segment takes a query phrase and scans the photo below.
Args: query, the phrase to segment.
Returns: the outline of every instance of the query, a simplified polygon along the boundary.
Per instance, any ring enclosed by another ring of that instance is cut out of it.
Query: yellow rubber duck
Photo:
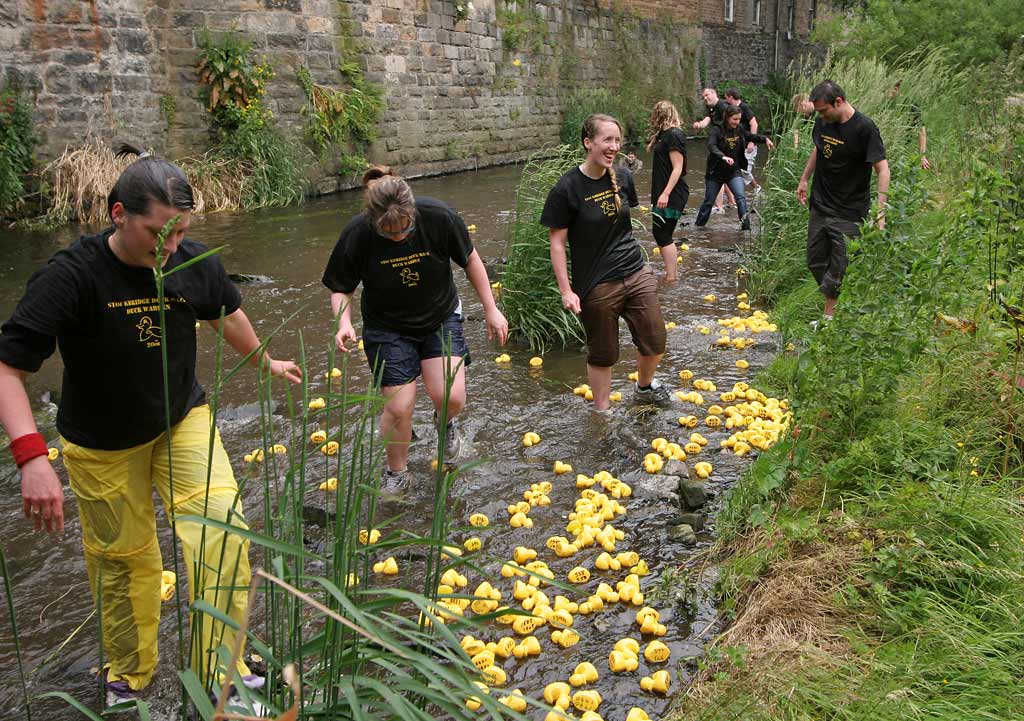
[[[639,377],[639,375],[638,371],[630,372],[627,376],[628,380],[633,381],[637,381]]]
[[[511,357],[507,354],[502,353],[495,358],[495,363],[500,364],[506,364],[511,362]]]
[[[167,570],[163,570],[161,576],[160,596],[163,601],[169,601],[174,597],[175,591],[176,575],[173,571]]]
[[[587,582],[591,576],[589,570],[580,566],[577,566],[570,570],[567,575],[568,580],[572,583],[579,584]]]
[[[361,339],[359,339],[357,344],[357,348],[360,350],[364,350],[364,341]]]
[[[325,445],[321,447],[321,452],[326,455],[331,456],[337,455],[339,449],[339,445],[337,441],[328,441]]]
[[[476,527],[485,527],[489,526],[489,519],[484,513],[474,513],[469,518],[470,525]]]
[[[287,454],[287,447],[282,444],[274,444],[270,450],[271,454],[279,455],[283,455]]]
[[[397,575],[399,572],[398,564],[394,557],[388,557],[388,558],[373,565],[373,572],[378,574],[389,575]]]
[[[622,393],[618,391],[614,391],[609,394],[609,401],[614,402],[620,402],[622,399]]]
[[[644,576],[649,574],[650,572],[647,562],[645,560],[641,559],[638,563],[630,568],[630,572],[638,576]]]
[[[614,649],[609,654],[609,668],[614,673],[628,673],[636,670],[639,665],[638,655],[619,649]]]
[[[500,290],[503,286],[501,282],[500,281],[496,281],[492,283],[491,284],[492,289],[496,290]]]
[[[541,647],[537,638],[531,635],[524,638],[521,643],[516,646],[513,651],[514,658],[523,659],[534,656],[539,656],[542,651]]]
[[[686,381],[690,380],[695,376],[694,372],[688,369],[683,370],[679,371],[678,376],[681,381]]]
[[[651,663],[661,663],[667,661],[670,656],[670,650],[665,644],[655,639],[648,644],[644,651],[644,656],[647,661]]]
[[[667,670],[658,670],[652,676],[641,678],[640,683],[641,689],[645,691],[652,691],[660,694],[667,695],[670,684],[670,677]]]
[[[675,322],[670,321],[665,324],[666,331],[667,330],[671,330],[676,328],[677,326]]]
[[[563,648],[568,648],[579,642],[580,638],[579,634],[571,628],[566,628],[562,629],[555,629],[551,635],[551,640]]]
[[[533,520],[528,517],[524,512],[517,512],[511,517],[509,522],[511,527],[516,528],[533,528]]]
[[[738,359],[735,364],[737,368],[744,369],[749,369],[749,362],[744,359]]]
[[[652,250],[652,254],[656,255],[660,255],[661,253],[661,249],[659,246],[655,246]]]
[[[537,558],[537,551],[531,548],[519,546],[514,549],[513,555],[514,559],[519,565],[523,565]]]
[[[533,368],[538,368],[542,367],[543,363],[543,359],[537,356],[533,356],[529,361],[529,365]]]
[[[570,464],[555,460],[553,467],[553,472],[557,475],[561,475],[567,473],[572,472],[573,468]]]
[[[630,567],[638,564],[640,560],[639,554],[634,551],[626,551],[618,554],[615,558],[621,566]]]
[[[587,384],[583,384],[576,386],[573,390],[574,395],[581,396],[585,396],[586,392],[590,390],[590,386]]]
[[[463,543],[464,548],[468,551],[473,552],[479,551],[482,546],[482,542],[480,538],[476,537],[471,537],[466,539]]]
[[[714,294],[708,294],[703,297],[704,302],[714,303],[717,299]]]
[[[340,368],[334,367],[329,371],[329,378],[335,380],[341,378],[343,374]]]
[[[474,224],[470,224],[466,226],[469,233],[475,233],[478,227]]]
[[[330,477],[319,485],[319,490],[324,491],[335,492],[337,491],[338,479],[335,477]]]
[[[575,667],[573,674],[569,678],[570,685],[577,687],[584,685],[588,683],[593,683],[599,680],[599,675],[595,666],[589,662],[582,662]]]
[[[315,444],[323,444],[327,439],[327,433],[321,430],[313,432],[310,436],[310,441]]]
[[[525,712],[527,708],[527,703],[521,690],[517,688],[510,695],[499,698],[499,702],[516,712],[521,713]]]
[[[649,453],[644,457],[643,466],[645,471],[650,474],[657,474],[663,467],[664,462],[662,456],[657,453]]]
[[[632,707],[627,714],[626,721],[650,721],[650,717],[648,715],[642,708],[636,707]]]
[[[722,424],[722,420],[719,416],[710,415],[705,420],[705,424],[710,428],[719,428]]]
[[[713,470],[713,468],[711,464],[707,462],[699,462],[694,465],[694,473],[700,478],[704,479],[709,478]]]
[[[710,328],[707,328],[709,327],[703,325],[699,325],[696,330],[701,334],[706,335],[710,334]]]
[[[50,462],[56,461],[60,454],[59,449],[55,447],[51,447],[47,449],[47,457]]]
[[[481,670],[485,682],[490,686],[503,686],[507,681],[507,674],[500,666],[493,665]]]
[[[554,682],[546,685],[543,691],[543,697],[546,703],[564,710],[570,705],[571,687],[566,682]]]
[[[309,410],[318,410],[326,408],[326,403],[325,399],[321,397],[317,397],[309,401],[308,406]]]
[[[696,416],[692,415],[685,416],[679,417],[678,421],[681,426],[689,428],[693,428],[698,425],[699,421]]]

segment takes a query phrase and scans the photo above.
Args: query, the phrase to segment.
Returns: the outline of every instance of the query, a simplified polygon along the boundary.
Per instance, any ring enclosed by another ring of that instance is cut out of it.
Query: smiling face
[[[702,97],[705,103],[708,107],[712,107],[717,103],[719,99],[716,91],[712,88],[705,88],[702,93]]]
[[[605,168],[611,168],[621,147],[621,130],[615,122],[605,121],[597,121],[593,137],[584,139],[584,145],[587,150],[587,160]]]
[[[735,113],[736,114],[726,115],[725,120],[726,127],[730,129],[734,129],[738,127],[740,123],[741,119],[741,114]]]
[[[151,200],[145,214],[130,214],[121,202],[115,202],[111,210],[111,217],[115,226],[115,232],[110,239],[110,246],[117,257],[127,265],[135,267],[156,268],[158,261],[156,253],[158,235],[165,225],[177,216],[178,220],[165,239],[162,256],[158,262],[161,267],[166,264],[167,260],[178,248],[191,222],[192,212],[180,209]]]

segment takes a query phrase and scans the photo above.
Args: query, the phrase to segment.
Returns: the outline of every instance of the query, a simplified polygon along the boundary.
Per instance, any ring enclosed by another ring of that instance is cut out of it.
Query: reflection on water
[[[499,366],[492,361],[499,348],[487,342],[480,304],[463,275],[455,273],[468,316],[466,335],[474,357],[468,372],[469,400],[463,423],[475,458],[489,459],[457,481],[451,506],[455,525],[465,524],[468,514],[482,510],[496,523],[484,536],[486,552],[507,559],[516,545],[542,549],[548,535],[564,535],[565,518],[579,494],[568,476],[553,477],[552,462],[562,459],[589,476],[603,468],[624,479],[638,467],[651,437],[682,437],[676,418],[693,408],[683,403],[638,422],[619,403],[610,419],[596,414],[570,390],[586,379],[582,348],[548,353],[542,370],[528,368],[529,349],[511,346],[512,364]],[[300,338],[305,345],[313,396],[327,390],[324,374],[333,332],[327,292],[318,280],[340,229],[362,204],[358,192],[316,199],[300,207],[198,217],[189,235],[212,246],[224,245],[223,258],[229,272],[267,276],[269,281],[242,285],[243,305],[261,336],[274,335],[271,351],[277,357],[296,357]],[[66,503],[67,529],[61,537],[30,533],[22,516],[17,477],[7,454],[0,454],[0,537],[8,557],[27,670],[48,662],[32,679],[34,694],[56,687],[87,701],[95,696],[86,670],[97,662],[94,625],[90,622],[61,647],[92,611],[79,538],[75,501]],[[735,216],[713,216],[708,228],[679,227],[676,237],[691,248],[683,254],[679,284],[662,289],[664,320],[676,322],[659,376],[673,386],[679,370],[689,368],[723,388],[748,377],[773,354],[767,342],[741,354],[752,363],[749,372],[734,367],[741,352],[713,350],[695,328],[734,313],[738,286],[736,246],[743,240]],[[607,718],[623,718],[630,706],[641,705],[655,718],[669,703],[639,692],[639,673],[616,675],[607,672],[607,653],[618,638],[636,634],[634,607],[618,606],[577,620],[582,643],[563,651],[541,635],[544,654],[528,662],[508,661],[509,687],[537,694],[548,681],[565,680],[569,666],[587,659],[603,670],[597,687],[605,700],[599,711]],[[511,166],[412,182],[415,194],[435,196],[452,204],[477,231],[472,239],[485,262],[502,256],[520,167]],[[696,551],[669,540],[664,527],[677,511],[661,497],[640,490],[626,502],[628,514],[615,524],[628,535],[618,550],[637,550],[654,572],[643,581],[646,592]],[[0,240],[0,317],[7,319],[30,273],[79,232],[69,228],[50,237],[8,232]],[[239,475],[244,474],[242,455],[260,444],[253,371],[243,371],[228,384],[221,395],[223,440]],[[662,607],[675,691],[683,687],[692,666],[681,661],[698,655],[715,610],[704,602],[690,621],[667,601]],[[414,421],[420,440],[412,446],[410,466],[418,480],[411,498],[428,509],[429,465],[435,442],[429,402],[421,392]],[[505,524],[505,505],[519,501],[531,483],[553,480],[552,505],[534,510],[535,528],[513,531]],[[59,393],[60,361],[52,358],[27,384],[46,436],[54,439],[53,407],[41,401]],[[0,634],[0,711],[18,708],[17,669],[10,633]],[[746,461],[717,452],[721,433],[709,433],[708,458],[716,467],[709,489],[717,492],[734,480]],[[173,700],[174,618],[167,605],[163,622],[158,691]],[[703,147],[695,142],[690,163],[691,203],[685,219],[691,222],[703,191]],[[623,325],[624,354],[613,374],[613,387],[629,400],[634,353]],[[205,326],[200,332],[199,372],[207,384],[213,375],[215,334]],[[559,575],[597,554],[585,552],[574,558],[545,558]],[[357,356],[349,365],[351,387],[361,387],[369,379],[364,362]],[[649,204],[650,162],[636,179],[642,204]],[[45,718],[74,718],[66,706],[43,706]],[[544,441],[527,450],[519,443],[525,431],[537,431]],[[621,574],[597,573],[589,585],[621,579]],[[169,559],[169,531],[161,518],[161,543]],[[649,253],[653,246],[649,232],[640,236]],[[255,498],[247,497],[251,517],[256,515]],[[706,546],[711,533],[704,532],[697,547]],[[511,584],[501,583],[507,599]]]

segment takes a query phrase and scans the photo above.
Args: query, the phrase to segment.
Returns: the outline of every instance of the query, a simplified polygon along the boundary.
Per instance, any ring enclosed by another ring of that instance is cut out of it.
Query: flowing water
[[[579,495],[566,475],[556,480],[550,470],[557,459],[590,476],[603,468],[626,480],[636,471],[652,437],[687,438],[676,417],[693,412],[693,406],[676,401],[673,408],[639,420],[627,413],[632,383],[626,379],[636,357],[623,325],[623,355],[613,374],[613,388],[625,396],[610,418],[597,415],[570,389],[586,380],[582,349],[546,353],[542,369],[529,369],[530,350],[510,344],[511,365],[494,364],[499,347],[487,341],[481,306],[461,271],[455,271],[467,315],[466,334],[474,359],[467,372],[469,400],[463,419],[474,457],[489,459],[456,482],[451,505],[454,524],[464,524],[469,514],[481,510],[493,520],[486,541],[488,550],[507,559],[517,544],[542,549],[548,535],[564,535],[564,518]],[[278,329],[270,351],[277,357],[295,357],[301,329],[310,370],[318,372],[311,393],[327,391],[324,371],[334,328],[326,290],[318,280],[342,226],[361,206],[359,193],[347,193],[314,200],[300,207],[196,217],[189,235],[212,246],[227,245],[222,257],[229,272],[266,276],[263,280],[242,285],[243,305],[261,337]],[[57,688],[92,703],[96,692],[87,670],[97,663],[95,621],[81,551],[74,497],[66,490],[66,531],[61,535],[34,534],[22,516],[18,479],[8,454],[0,452],[0,540],[7,555],[24,656],[33,694]],[[734,210],[730,215],[713,215],[708,228],[679,227],[675,237],[690,246],[680,265],[680,283],[662,290],[664,320],[676,323],[658,376],[674,387],[678,371],[687,367],[726,390],[736,381],[746,380],[773,355],[772,339],[763,334],[752,351],[715,350],[695,328],[735,314],[735,296],[740,290],[737,248],[744,242]],[[665,527],[679,509],[638,482],[626,516],[615,523],[627,533],[618,550],[635,549],[652,567],[643,590],[661,589],[662,622],[666,624],[674,692],[684,688],[715,620],[715,609],[704,592],[691,615],[673,600],[680,587],[675,571],[711,542],[713,519],[693,547],[669,540]],[[634,633],[635,607],[615,606],[601,613],[576,619],[582,642],[564,652],[540,634],[545,653],[527,662],[507,661],[508,687],[538,694],[545,683],[565,679],[574,663],[589,659],[604,671],[596,687],[605,699],[600,711],[605,718],[621,719],[632,705],[641,705],[656,719],[669,702],[639,691],[639,673],[614,675],[607,672],[607,654],[615,640]],[[413,192],[449,201],[476,228],[473,243],[488,264],[503,255],[520,168],[510,166],[412,182]],[[81,231],[68,229],[46,236],[7,231],[0,238],[0,318],[8,318],[31,272]],[[243,455],[260,444],[260,424],[254,412],[255,374],[250,370],[236,376],[221,394],[223,441],[240,477],[244,471]],[[410,466],[417,480],[410,496],[419,508],[429,509],[430,461],[435,448],[430,405],[421,388],[413,421],[420,439],[412,447]],[[62,370],[56,357],[28,380],[28,390],[45,436],[56,440],[53,420]],[[0,627],[0,716],[19,719],[22,714],[13,642],[5,608]],[[553,480],[552,506],[534,510],[535,528],[512,530],[505,523],[505,505],[517,502],[530,483]],[[166,604],[161,630],[161,669],[149,701],[167,707],[176,696],[172,681],[175,618]],[[717,495],[732,483],[748,461],[718,452],[718,442],[726,434],[699,428],[712,441],[703,455],[716,466],[708,488]],[[703,146],[696,143],[688,179],[693,190],[686,220],[691,223],[703,192]],[[200,333],[200,377],[208,381],[213,375],[215,335],[205,324]],[[39,719],[78,718],[77,713],[55,701],[39,703]],[[642,205],[649,205],[650,159],[636,180]],[[368,379],[365,362],[357,355],[349,365],[356,389]],[[594,553],[584,553],[573,559],[547,559],[559,575]],[[161,541],[166,567],[170,567],[170,532],[161,516]],[[520,442],[525,431],[537,431],[544,441],[526,450]],[[654,247],[649,232],[638,236],[648,252]],[[734,366],[741,355],[752,363],[747,372]],[[255,499],[245,498],[251,517],[258,515]],[[613,584],[622,574],[599,578]],[[509,595],[510,583],[498,584]],[[662,261],[652,254],[657,271]]]

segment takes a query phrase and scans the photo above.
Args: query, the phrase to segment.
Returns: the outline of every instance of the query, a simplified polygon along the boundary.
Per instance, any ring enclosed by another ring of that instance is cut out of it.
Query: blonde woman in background
[[[671,282],[677,279],[677,250],[672,238],[676,225],[684,213],[689,194],[689,188],[685,180],[687,166],[686,137],[681,128],[681,119],[675,106],[665,99],[656,103],[652,111],[649,125],[650,131],[646,150],[652,153],[652,180],[651,191],[652,233],[659,248],[665,264],[666,280]]]

